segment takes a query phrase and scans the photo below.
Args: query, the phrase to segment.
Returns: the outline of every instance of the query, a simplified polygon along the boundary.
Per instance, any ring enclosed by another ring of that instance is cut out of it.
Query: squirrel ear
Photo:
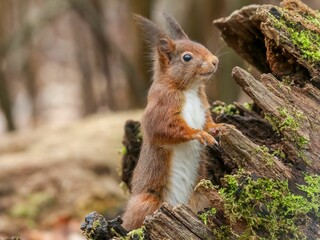
[[[183,30],[177,21],[170,15],[166,13],[163,13],[164,16],[168,25],[170,32],[172,38],[175,39],[189,39],[187,35]]]
[[[151,44],[151,46],[155,46],[157,45],[160,38],[166,37],[166,34],[161,30],[152,22],[148,19],[140,15],[134,14],[134,18],[139,26],[143,31],[145,36],[145,40]]]
[[[161,57],[166,58],[162,60],[166,60],[165,62],[171,61],[172,52],[175,50],[175,46],[174,42],[167,38],[161,38],[160,40],[159,38],[158,48],[159,54],[160,52]]]

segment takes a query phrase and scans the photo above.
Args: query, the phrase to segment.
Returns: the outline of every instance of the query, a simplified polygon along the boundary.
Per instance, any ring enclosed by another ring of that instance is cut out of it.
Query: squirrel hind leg
[[[151,214],[155,212],[160,206],[162,202],[158,197],[152,194],[148,193],[142,193],[144,194],[139,194],[135,195],[130,198],[126,208],[126,210],[122,218],[123,218],[123,222],[122,226],[128,231],[141,227],[146,216]]]
[[[202,193],[196,192],[197,191],[193,192],[189,200],[188,205],[192,210],[196,213],[212,206],[212,205],[209,199]]]

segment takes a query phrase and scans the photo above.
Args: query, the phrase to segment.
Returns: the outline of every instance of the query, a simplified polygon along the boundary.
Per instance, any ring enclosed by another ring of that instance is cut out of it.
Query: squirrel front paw
[[[224,129],[227,126],[233,127],[235,126],[223,123],[215,124],[217,123],[209,123],[206,128],[206,131],[212,135],[215,136],[219,135],[219,134],[223,128]]]
[[[199,132],[194,135],[194,139],[200,140],[199,141],[199,142],[205,145],[209,145],[218,144],[217,142],[212,135],[211,135],[205,131],[201,131]]]

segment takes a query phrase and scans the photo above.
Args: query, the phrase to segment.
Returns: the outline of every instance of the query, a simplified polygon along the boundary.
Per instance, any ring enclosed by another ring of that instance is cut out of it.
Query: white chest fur
[[[201,156],[202,147],[198,140],[193,140],[188,142],[171,146],[173,151],[172,156],[171,170],[169,182],[165,195],[165,201],[173,205],[180,203],[187,204],[190,196],[193,190],[193,188],[197,179],[198,169]],[[198,89],[192,89],[185,92],[185,103],[182,109],[182,116],[186,122],[191,128],[198,129],[203,129],[205,121],[205,110],[202,105],[198,93]]]
[[[205,121],[205,111],[201,103],[201,100],[198,93],[198,89],[196,88],[188,90],[184,93],[185,97],[185,103],[182,109],[182,116],[189,126],[195,129],[203,129],[203,128]]]

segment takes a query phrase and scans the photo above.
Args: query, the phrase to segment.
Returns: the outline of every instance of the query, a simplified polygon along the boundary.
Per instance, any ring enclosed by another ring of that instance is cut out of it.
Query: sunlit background
[[[91,211],[96,210],[111,219],[122,212],[127,196],[119,185],[120,153],[124,122],[128,119],[139,120],[146,102],[147,91],[150,85],[151,63],[148,59],[149,50],[145,46],[140,33],[132,18],[132,13],[138,13],[151,19],[159,25],[164,26],[162,12],[168,12],[178,20],[190,38],[203,44],[220,58],[220,66],[214,78],[207,85],[207,91],[210,101],[219,100],[229,103],[250,101],[231,78],[231,69],[237,65],[251,71],[255,76],[259,74],[228,48],[219,35],[219,31],[211,24],[214,19],[227,16],[233,11],[249,4],[272,4],[279,5],[279,1],[247,0],[181,0],[177,1],[157,0],[0,0],[0,214],[0,238],[11,236],[22,236],[26,239],[82,239],[79,227],[84,216]],[[312,8],[319,9],[320,4],[319,0],[303,0]]]

